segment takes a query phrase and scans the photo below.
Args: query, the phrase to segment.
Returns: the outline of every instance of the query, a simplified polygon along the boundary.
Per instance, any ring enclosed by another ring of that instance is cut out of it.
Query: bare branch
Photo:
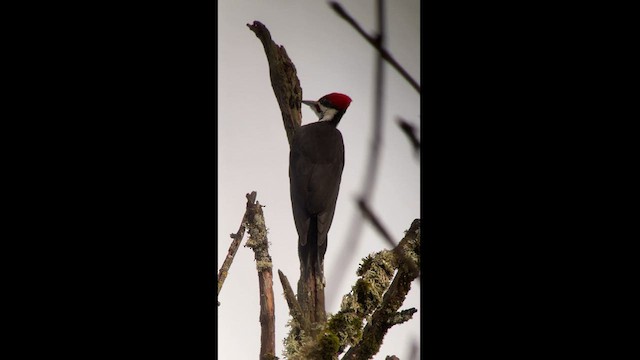
[[[261,204],[256,201],[255,204],[248,204],[247,219],[247,228],[250,236],[245,246],[251,248],[255,254],[256,265],[258,272],[260,295],[260,311],[261,337],[260,360],[273,360],[275,357],[275,310],[273,290],[272,263],[268,250],[267,231]]]
[[[262,42],[269,65],[271,84],[282,114],[284,126],[290,146],[296,129],[301,125],[301,111],[302,91],[297,75],[295,66],[288,56],[284,47],[276,44],[272,39],[269,31],[261,22],[255,21],[251,24],[246,24],[252,32],[253,31],[260,40]]]
[[[421,91],[420,86],[407,72],[378,41],[379,40],[366,33],[362,28],[344,9],[339,3],[331,1],[330,4],[337,14],[341,17],[348,23],[353,26],[355,30],[359,33],[379,52],[383,59],[387,61],[390,65],[396,69],[405,80],[420,93]]]
[[[382,56],[376,56],[375,79],[373,109],[373,135],[371,139],[367,164],[363,179],[362,192],[360,197],[364,199],[370,199],[372,193],[377,179],[383,132],[382,131],[383,121],[382,121],[384,98],[384,64]],[[347,240],[343,242],[343,249],[339,252],[340,256],[338,263],[347,263],[352,257],[360,239],[360,235],[362,228],[362,219],[359,214],[355,214],[354,218],[350,223]],[[379,36],[373,41],[381,47],[384,43],[384,8],[382,0],[377,0],[377,8]],[[338,286],[345,273],[345,270],[335,272],[331,279],[331,283]],[[331,3],[335,10],[348,16],[337,3]]]
[[[401,118],[398,118],[397,121],[398,125],[408,138],[412,145],[415,151],[419,151],[420,149],[420,142],[418,139],[416,134],[417,130],[414,125]]]
[[[381,223],[377,216],[373,214],[373,213],[369,208],[364,199],[358,199],[358,205],[363,214],[365,218],[371,222],[374,227],[383,237],[392,248],[396,248],[396,244],[386,229]]]
[[[385,70],[382,56],[378,56],[376,60],[376,66],[375,89],[373,107],[374,120],[373,127],[373,135],[370,145],[370,152],[367,166],[365,174],[365,180],[363,188],[363,198],[368,199],[373,190],[377,176],[382,140],[383,115],[384,111],[384,78]],[[377,0],[378,10],[378,21],[379,35],[375,43],[381,46],[384,44],[384,19],[385,17],[383,0]]]
[[[245,225],[247,213],[250,204],[254,203],[257,195],[258,194],[254,191],[249,194],[246,194],[247,200],[247,209],[246,209],[240,226],[238,232],[234,234],[230,234],[230,237],[234,239],[232,242],[228,251],[228,254],[223,263],[218,273],[217,294],[219,295],[223,284],[228,274],[230,267],[241,242],[243,238],[245,231]]]

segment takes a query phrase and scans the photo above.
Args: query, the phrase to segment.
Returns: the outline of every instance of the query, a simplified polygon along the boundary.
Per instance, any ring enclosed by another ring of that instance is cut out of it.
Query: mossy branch
[[[357,272],[359,278],[348,295],[343,296],[340,312],[331,316],[321,329],[315,331],[316,336],[289,336],[285,341],[286,355],[289,360],[308,359],[336,359],[347,347],[351,347],[342,359],[369,359],[378,352],[383,338],[390,327],[408,321],[418,311],[414,308],[398,311],[405,299],[412,281],[418,276],[420,259],[420,220],[416,218],[397,247],[390,251],[384,250],[364,258]]]
[[[388,330],[394,325],[402,323],[410,319],[417,310],[412,308],[398,312],[410,289],[412,281],[419,275],[419,268],[415,267],[420,264],[420,220],[416,218],[400,243],[394,250],[398,271],[391,285],[385,294],[381,304],[371,316],[363,332],[362,341],[350,348],[342,359],[368,359],[377,353]],[[412,261],[407,261],[408,257]]]
[[[245,245],[254,251],[259,282],[260,300],[261,345],[260,352],[260,360],[273,360],[278,358],[275,355],[275,309],[273,289],[272,261],[268,251],[268,247],[267,230],[262,209],[262,205],[257,200],[254,204],[247,204],[246,226],[250,236]]]

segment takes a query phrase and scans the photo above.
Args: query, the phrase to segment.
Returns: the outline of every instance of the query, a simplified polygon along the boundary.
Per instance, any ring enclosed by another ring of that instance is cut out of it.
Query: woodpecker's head
[[[331,93],[324,96],[317,101],[302,100],[302,102],[310,107],[319,118],[319,122],[326,121],[332,123],[335,127],[337,125],[349,106],[352,100],[346,95],[338,93]]]

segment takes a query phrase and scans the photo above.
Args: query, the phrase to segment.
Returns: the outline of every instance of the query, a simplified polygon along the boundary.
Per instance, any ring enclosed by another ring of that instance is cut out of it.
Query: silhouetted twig
[[[420,142],[418,139],[416,134],[417,130],[414,125],[399,117],[397,120],[397,122],[402,131],[405,133],[412,145],[414,149],[414,150],[419,151],[420,149]]]
[[[353,18],[344,10],[339,3],[331,1],[330,5],[337,13],[341,17],[356,29],[356,31],[362,35],[380,54],[384,60],[385,60],[401,74],[420,94],[421,90],[420,86],[396,60],[394,59],[377,39],[367,34]],[[383,29],[379,28],[381,34]]]
[[[383,237],[389,244],[393,248],[398,248],[395,242],[389,233],[386,229],[382,224],[378,217],[374,214],[363,199],[360,199],[358,202],[359,207],[363,213],[364,217],[371,222],[374,227]],[[419,274],[419,269],[413,260],[405,255],[402,251],[399,251],[397,255],[411,267],[413,271],[417,271]]]
[[[377,177],[377,172],[382,140],[382,126],[384,83],[384,62],[380,53],[376,60],[375,76],[374,105],[373,112],[374,116],[373,123],[373,135],[370,144],[370,149],[363,181],[362,192],[359,197],[365,199],[370,199]],[[362,218],[360,213],[356,213],[350,224],[346,239],[343,243],[343,249],[339,252],[340,258],[337,263],[340,264],[348,262],[354,254],[354,250],[357,246],[360,239],[360,235],[362,228]],[[384,44],[384,22],[385,12],[382,0],[378,0],[377,7],[379,36],[374,41],[381,46]],[[330,283],[337,287],[344,276],[346,268],[342,267],[332,277]],[[336,6],[341,9],[338,4],[332,3],[335,10]],[[330,292],[329,295],[332,299],[335,295]]]
[[[383,237],[389,244],[392,248],[397,245],[388,232],[382,225],[380,221],[372,212],[369,208],[365,201],[362,198],[358,200],[358,205],[364,216],[367,219],[371,222],[374,227]]]
[[[374,122],[373,136],[371,140],[369,158],[367,169],[365,173],[365,184],[363,188],[363,198],[368,199],[373,190],[374,185],[377,178],[377,171],[379,163],[379,158],[382,140],[382,131],[384,106],[384,64],[382,56],[377,56],[376,67],[375,90],[373,106]],[[377,0],[378,10],[378,21],[379,35],[375,43],[381,46],[384,42],[384,20],[385,16],[384,11],[384,0]]]

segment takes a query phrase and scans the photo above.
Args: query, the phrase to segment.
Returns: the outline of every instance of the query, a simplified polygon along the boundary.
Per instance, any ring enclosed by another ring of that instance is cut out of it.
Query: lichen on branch
[[[350,346],[349,350],[342,359],[369,359],[378,352],[384,336],[390,327],[409,321],[418,310],[414,308],[398,311],[405,299],[412,282],[419,274],[416,266],[419,262],[420,236],[420,219],[415,219],[396,249],[384,250],[370,255],[364,258],[357,272],[359,277],[349,294],[344,295],[339,313],[331,315],[316,336],[312,337],[303,332],[298,331],[295,337],[291,331],[285,342],[285,357],[290,360],[307,359],[335,359]],[[299,324],[291,320],[290,327],[299,329]],[[413,262],[408,264],[407,259]]]
[[[247,204],[246,221],[245,225],[249,234],[249,238],[244,246],[251,248],[254,252],[258,274],[260,297],[260,311],[261,337],[260,360],[269,360],[278,359],[275,356],[275,308],[273,290],[272,267],[272,261],[268,251],[269,244],[267,237],[267,230],[261,204],[257,202]]]
[[[394,250],[396,266],[398,270],[394,279],[385,294],[379,307],[374,311],[362,332],[362,341],[351,347],[342,359],[369,359],[378,352],[388,329],[395,325],[409,320],[418,311],[413,308],[398,312],[410,290],[412,281],[416,279],[419,274],[420,226],[420,219],[415,219],[402,240]]]

